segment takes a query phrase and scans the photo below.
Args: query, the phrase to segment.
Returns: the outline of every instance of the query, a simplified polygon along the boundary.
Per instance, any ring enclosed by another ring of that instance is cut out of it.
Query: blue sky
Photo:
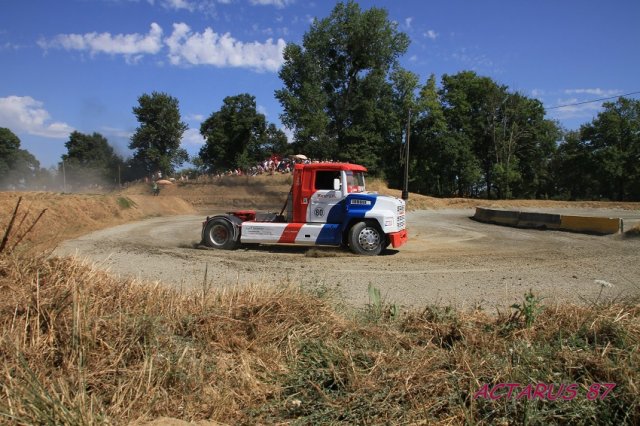
[[[121,155],[128,155],[127,141],[138,125],[131,111],[141,94],[159,90],[178,98],[183,119],[189,126],[182,145],[193,155],[203,142],[198,132],[201,121],[220,108],[224,97],[247,92],[255,96],[259,110],[280,127],[281,108],[273,92],[283,86],[276,73],[282,62],[281,50],[287,42],[300,43],[314,17],[326,18],[336,3],[332,1],[259,0],[0,0],[0,126],[9,128],[20,137],[23,147],[35,155],[46,168],[60,161],[70,131],[103,133]],[[412,41],[408,53],[400,59],[403,66],[419,75],[423,83],[433,72],[439,80],[442,75],[470,69],[522,93],[540,99],[547,108],[640,91],[640,2],[636,0],[508,1],[457,0],[443,1],[367,1],[360,1],[361,8],[382,7]],[[576,129],[596,116],[601,102],[549,110],[549,118],[558,119],[565,128]]]

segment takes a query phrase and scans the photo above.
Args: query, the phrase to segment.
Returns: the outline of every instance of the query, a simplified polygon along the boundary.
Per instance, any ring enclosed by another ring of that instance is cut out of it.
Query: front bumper
[[[407,242],[408,240],[408,234],[406,229],[401,230],[401,231],[388,234],[389,239],[393,248],[396,248],[401,246]]]

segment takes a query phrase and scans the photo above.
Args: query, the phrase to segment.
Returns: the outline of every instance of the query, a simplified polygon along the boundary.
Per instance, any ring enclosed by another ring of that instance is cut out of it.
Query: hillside
[[[115,194],[68,194],[44,192],[0,192],[0,225],[4,231],[16,207],[18,200],[22,199],[14,225],[14,237],[18,238],[38,217],[42,211],[46,209],[30,233],[24,237],[24,243],[35,249],[50,249],[62,240],[75,237],[96,230],[148,217],[191,213],[195,211],[189,203],[178,197],[166,195],[162,197],[138,194],[123,195]]]
[[[174,196],[183,199],[202,212],[209,210],[252,209],[279,211],[286,200],[292,181],[291,175],[234,176],[181,182],[161,187],[161,197]],[[488,207],[501,208],[531,208],[535,207],[554,208],[600,208],[636,210],[640,209],[640,203],[626,202],[608,202],[586,201],[581,202],[538,200],[492,200],[457,198],[438,198],[411,193],[408,204],[408,210],[429,210],[436,209]],[[385,182],[378,179],[368,179],[366,189],[382,194],[400,197],[402,191],[389,188]],[[150,185],[138,184],[121,191],[125,195],[137,195],[150,194]]]

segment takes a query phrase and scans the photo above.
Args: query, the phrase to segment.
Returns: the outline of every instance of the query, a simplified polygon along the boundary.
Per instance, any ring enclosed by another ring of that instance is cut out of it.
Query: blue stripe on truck
[[[342,241],[342,231],[341,233],[342,224],[325,224],[319,234],[315,244],[328,245],[340,245]]]

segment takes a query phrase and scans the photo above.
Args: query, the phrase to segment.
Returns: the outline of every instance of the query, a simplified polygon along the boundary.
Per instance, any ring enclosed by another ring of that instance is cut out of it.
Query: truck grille
[[[398,229],[401,230],[405,229],[406,225],[405,218],[405,205],[401,205],[397,207],[398,220],[397,218],[398,225]]]

